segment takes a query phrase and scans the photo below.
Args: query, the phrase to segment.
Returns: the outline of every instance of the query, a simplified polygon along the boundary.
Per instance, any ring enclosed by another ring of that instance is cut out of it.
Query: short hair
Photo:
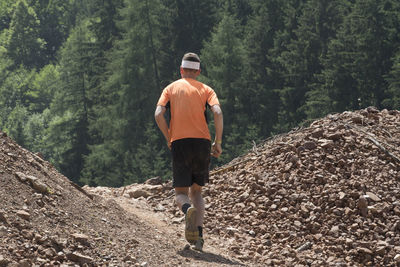
[[[185,60],[195,62],[200,62],[200,60],[199,56],[195,53],[190,52],[185,54],[184,55],[182,59],[183,60]]]

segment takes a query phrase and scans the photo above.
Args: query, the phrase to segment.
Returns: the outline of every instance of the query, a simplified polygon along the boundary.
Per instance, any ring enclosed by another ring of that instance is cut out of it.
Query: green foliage
[[[1,0],[0,3],[0,32],[8,28],[11,20],[12,13],[12,9],[13,3],[16,1],[12,0]]]
[[[4,70],[2,75],[4,79],[2,80],[0,88],[0,110],[5,110],[11,112],[18,104],[28,109],[29,103],[30,105],[32,99],[30,98],[29,93],[32,89],[32,83],[35,78],[36,72],[34,71],[30,71],[22,67],[11,72]],[[4,116],[3,119],[7,119]]]
[[[244,88],[241,77],[245,53],[242,41],[242,32],[238,31],[238,20],[227,11],[213,33],[212,33],[210,42],[206,43],[201,55],[203,62],[207,62],[203,65],[205,75],[203,79],[207,84],[214,88],[219,97],[220,102],[224,109],[224,131],[227,136],[237,134],[233,132],[237,129],[239,125],[248,119],[246,100],[248,93]],[[231,150],[228,146],[226,153],[231,158],[237,156],[237,150],[234,145]],[[240,137],[236,142],[243,142]]]
[[[100,121],[95,124],[97,131],[104,143],[90,145],[90,154],[86,159],[83,181],[92,183],[103,184],[111,182],[120,185],[128,181],[132,182],[144,179],[142,175],[147,166],[139,166],[141,159],[137,154],[148,155],[153,151],[162,150],[162,137],[158,135],[152,136],[146,135],[144,129],[150,122],[154,125],[153,113],[154,105],[161,89],[160,84],[158,53],[162,44],[161,39],[162,35],[161,26],[165,24],[164,10],[162,4],[157,1],[126,1],[126,6],[121,12],[122,18],[120,25],[124,37],[116,42],[116,48],[112,53],[109,71],[110,75],[101,90],[108,99],[108,105],[99,108],[95,113],[100,114],[107,114]],[[155,142],[150,147],[140,147],[140,144],[146,143],[149,138]],[[96,172],[100,169],[105,171],[101,173]],[[99,157],[104,159],[96,161]]]
[[[62,172],[76,182],[79,181],[80,173],[83,167],[83,158],[88,152],[88,145],[90,142],[90,137],[88,133],[88,116],[91,105],[90,100],[87,93],[91,88],[92,55],[96,49],[96,45],[89,30],[87,28],[85,24],[75,29],[68,39],[61,52],[62,58],[60,65],[60,75],[56,90],[51,105],[51,111],[55,116],[50,124],[49,133],[49,144],[56,157],[53,157],[53,161],[58,163]],[[60,142],[66,145],[59,146]]]
[[[37,19],[37,15],[32,7],[28,6],[25,0],[19,0],[16,5],[10,26],[9,35],[7,42],[7,49],[8,55],[14,62],[15,66],[23,65],[28,68],[38,67],[42,67],[44,62],[43,57],[43,52],[45,41],[39,37],[39,25],[40,21]]]
[[[53,96],[56,91],[59,79],[59,73],[57,69],[54,65],[47,65],[37,74],[32,82],[32,89],[26,93],[30,100],[29,103],[29,110],[32,112],[36,112],[40,113],[50,106]]]
[[[218,1],[210,0],[197,1],[195,0],[162,0],[162,11],[163,21],[159,26],[162,34],[159,35],[161,46],[157,57],[159,62],[160,72],[160,83],[163,88],[174,80],[180,78],[178,67],[184,54],[188,52],[194,52],[199,54],[204,44],[210,37],[211,32],[214,27],[219,21],[219,8],[220,4]]]
[[[22,146],[26,145],[25,144],[26,138],[24,132],[24,127],[28,119],[29,114],[26,108],[20,105],[17,105],[9,114],[6,121],[4,125],[4,131],[10,136],[18,143]]]
[[[399,44],[397,36],[391,33],[394,29],[384,25],[392,25],[395,20],[395,15],[385,10],[388,6],[384,3],[373,1],[356,1],[351,11],[344,19],[342,27],[338,30],[337,37],[329,43],[328,51],[326,56],[323,61],[323,69],[322,73],[319,77],[321,85],[319,88],[324,91],[319,93],[315,92],[310,95],[310,101],[315,103],[315,96],[326,95],[325,99],[330,102],[330,107],[323,114],[334,111],[339,112],[347,109],[352,110],[372,105],[377,106],[379,109],[384,98],[385,87],[388,87],[383,77],[390,71],[391,61],[394,50]]]
[[[387,93],[388,97],[383,102],[383,106],[390,109],[395,109],[400,110],[400,50],[393,59],[393,65],[392,69],[389,74],[389,75],[386,76],[386,80],[388,83]]]
[[[35,152],[39,152],[47,158],[51,157],[51,153],[48,148],[45,137],[47,133],[47,131],[51,117],[50,109],[46,109],[41,113],[34,113],[28,117],[23,129],[23,134],[25,138],[25,145],[28,150]]]
[[[146,137],[143,142],[140,143],[136,152],[131,158],[132,162],[128,165],[135,167],[134,173],[135,175],[131,176],[131,179],[127,179],[124,183],[126,184],[130,184],[134,182],[143,182],[147,179],[156,176],[161,176],[165,180],[171,176],[169,153],[166,152],[165,146],[156,145],[155,144],[159,143],[158,129],[156,129],[153,122],[149,122],[145,128],[145,135]],[[133,178],[138,177],[138,180]]]
[[[65,41],[74,25],[68,22],[72,19],[69,10],[71,10],[73,3],[79,1],[51,0],[27,0],[30,5],[34,10],[37,15],[37,18],[40,23],[38,30],[38,35],[44,42],[43,53],[41,54],[44,65],[55,62],[57,53],[59,49]]]
[[[167,179],[171,176],[169,151],[161,134],[154,123],[153,111],[161,91],[166,85],[179,77],[179,64],[184,53],[190,51],[200,53],[202,69],[200,80],[211,86],[218,94],[224,114],[223,155],[218,159],[213,159],[213,166],[228,162],[270,135],[286,131],[332,112],[357,109],[372,105],[382,108],[400,109],[400,2],[393,0],[378,1],[368,0],[345,1],[341,0],[252,0],[197,1],[193,0],[90,0],[86,1],[42,0],[0,0],[0,128],[30,150],[44,154],[60,171],[75,182],[93,185],[121,186],[157,176]],[[215,131],[212,119],[209,128]]]
[[[46,147],[50,152],[49,160],[59,169],[73,181],[77,182],[76,174],[80,172],[81,168],[81,164],[76,160],[82,157],[82,156],[77,148],[77,132],[74,130],[78,128],[78,122],[74,113],[70,111],[66,111],[60,117],[59,115],[53,116],[49,123],[48,134],[45,139]]]

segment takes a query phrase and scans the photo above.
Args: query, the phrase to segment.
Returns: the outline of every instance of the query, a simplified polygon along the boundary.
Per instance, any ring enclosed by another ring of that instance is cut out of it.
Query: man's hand
[[[222,148],[220,143],[216,142],[215,141],[212,145],[211,151],[211,155],[214,157],[218,158],[222,152]]]
[[[223,118],[222,111],[219,105],[220,104],[216,104],[211,107],[214,117],[215,133],[215,137],[214,142],[212,145],[211,151],[211,155],[217,158],[219,157],[222,152],[222,148],[221,145],[222,141],[223,123]]]

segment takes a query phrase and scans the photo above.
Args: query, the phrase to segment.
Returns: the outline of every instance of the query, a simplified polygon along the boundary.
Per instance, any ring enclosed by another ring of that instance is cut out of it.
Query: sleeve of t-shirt
[[[168,87],[164,89],[158,101],[157,106],[163,106],[165,107],[170,100],[169,98],[169,94],[168,91],[169,93]]]
[[[214,90],[210,88],[209,87],[208,97],[207,101],[210,106],[217,105],[219,105],[220,104],[217,96]]]

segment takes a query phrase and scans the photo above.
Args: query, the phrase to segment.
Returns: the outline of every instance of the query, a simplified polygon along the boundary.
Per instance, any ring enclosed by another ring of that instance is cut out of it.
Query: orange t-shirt
[[[171,110],[170,132],[171,142],[179,139],[188,138],[202,138],[210,140],[211,139],[208,127],[204,114],[207,102],[211,106],[219,104],[217,96],[213,89],[206,85],[194,79],[188,78],[183,78],[172,83],[165,88],[162,93],[157,104],[160,106],[166,106],[168,102],[170,102]]]

